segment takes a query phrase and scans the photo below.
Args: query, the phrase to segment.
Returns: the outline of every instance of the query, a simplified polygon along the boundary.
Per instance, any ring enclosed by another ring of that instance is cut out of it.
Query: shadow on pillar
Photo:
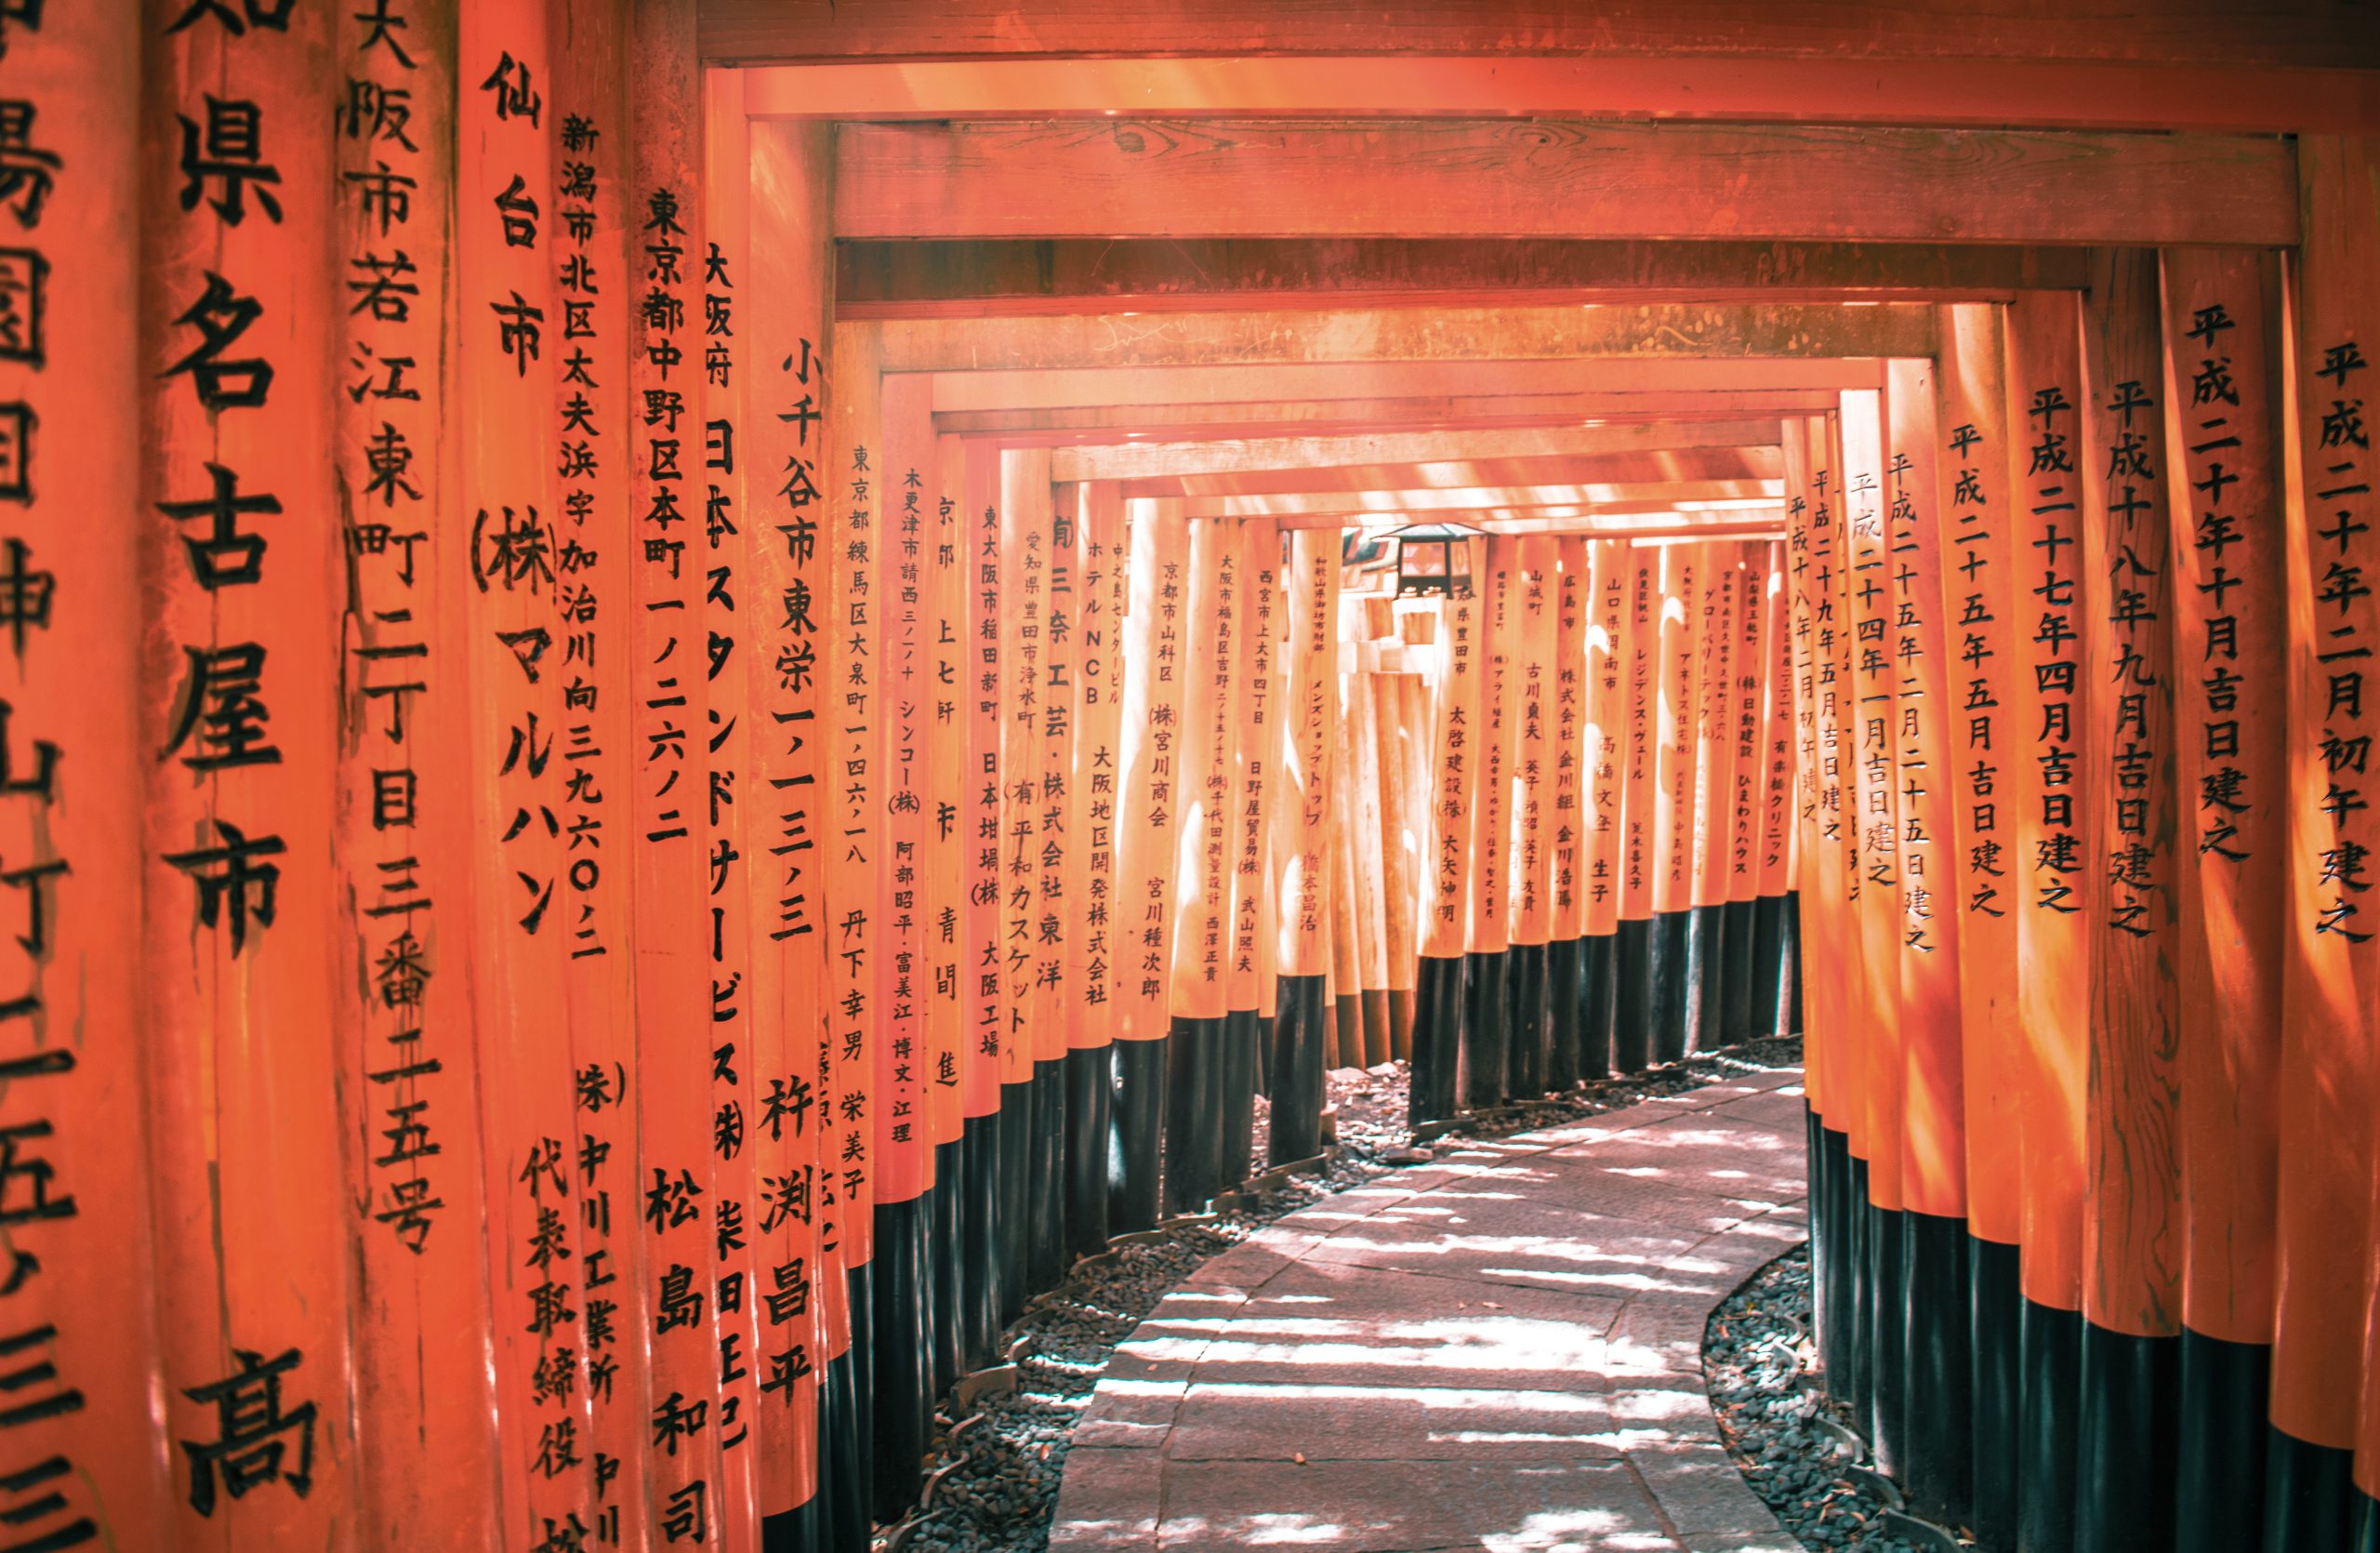
[[[2017,1509],[2021,1489],[2019,1443],[2022,1425],[2022,1385],[2020,1251],[2018,1246],[1972,1238],[1968,1246],[1968,1317],[1973,1359],[1972,1427],[1973,1529],[1983,1547],[2015,1549],[2017,1540]]]
[[[1109,1231],[1108,1160],[1113,1087],[1110,1046],[1069,1049],[1064,1061],[1065,1250],[1072,1256],[1089,1256],[1105,1251]]]
[[[1169,1039],[1117,1041],[1112,1045],[1113,1082],[1109,1170],[1110,1221],[1118,1234],[1152,1228],[1161,1215],[1160,1191],[1163,1126],[1167,1111]]]
[[[1506,1059],[1510,1023],[1509,951],[1475,952],[1467,956],[1468,971],[1465,1015],[1461,1029],[1461,1100],[1464,1109],[1484,1109],[1501,1104],[1505,1095]]]
[[[1276,1011],[1271,1031],[1269,1069],[1273,1076],[1267,1166],[1275,1166],[1315,1157],[1322,1152],[1321,1122],[1326,1096],[1323,1023],[1327,999],[1326,976],[1282,976],[1276,982]],[[1417,1060],[1414,1092],[1419,1090]]]
[[[1506,1058],[1505,1096],[1513,1100],[1533,1099],[1546,1093],[1553,1015],[1549,980],[1549,947],[1544,944],[1514,944],[1506,951],[1510,1008]]]
[[[2076,1546],[2115,1553],[2167,1553],[2175,1546],[2180,1341],[2175,1336],[2143,1336],[2119,1333],[2086,1321],[2082,1331],[2080,1440],[2077,1468]]]
[[[1461,1030],[1465,1002],[1467,963],[1464,958],[1422,956],[1418,962],[1413,1050],[1408,1094],[1408,1121],[1415,1125],[1451,1119],[1457,1113]],[[1283,979],[1284,998],[1289,983]]]

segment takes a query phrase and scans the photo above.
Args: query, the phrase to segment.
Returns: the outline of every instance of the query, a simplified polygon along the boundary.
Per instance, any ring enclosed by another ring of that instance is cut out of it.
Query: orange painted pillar
[[[1975,1526],[1997,1544],[2014,1545],[2018,1491],[2022,1202],[2021,1096],[2023,1092],[2018,997],[2017,900],[2019,873],[2013,763],[2024,749],[2015,720],[2020,563],[2014,547],[2003,311],[1989,303],[1960,303],[1942,309],[1937,417],[1937,509],[1945,540],[1941,604],[1955,708],[1946,762],[1957,865],[1962,1093],[1965,1117],[1968,1251],[1973,1352],[1972,1466]]]
[[[1275,792],[1276,958],[1279,970],[1276,1016],[1270,1034],[1271,1122],[1267,1164],[1278,1165],[1313,1157],[1321,1150],[1326,1065],[1324,1013],[1328,1005],[1327,878],[1334,718],[1331,674],[1339,579],[1339,536],[1333,530],[1290,530],[1282,592],[1287,629],[1281,669],[1282,769]]]
[[[824,880],[830,805],[826,722],[832,538],[823,543],[826,311],[829,246],[825,224],[829,145],[824,127],[758,122],[749,131],[747,294],[739,304],[747,386],[749,454],[745,538],[751,617],[745,665],[755,728],[745,788],[753,952],[750,1001],[760,1039],[754,1055],[760,1108],[747,1115],[761,1196],[753,1228],[768,1248],[755,1298],[761,1315],[760,1435],[764,1513],[791,1515],[796,1529],[818,1524],[821,1388],[832,1347],[826,1336],[829,1271],[821,1231],[831,1068],[824,1024],[828,938]]]
[[[1074,760],[1069,784],[1071,893],[1078,921],[1068,940],[1067,981],[1078,1006],[1068,1037],[1067,1223],[1071,1248],[1087,1255],[1104,1250],[1109,1233],[1108,1171],[1115,1017],[1115,859],[1123,652],[1123,616],[1129,581],[1121,490],[1103,481],[1080,487],[1076,623],[1078,687]]]
[[[1234,519],[1211,519],[1190,524],[1188,617],[1199,632],[1199,647],[1185,656],[1183,790],[1175,871],[1166,1120],[1166,1207],[1177,1212],[1204,1203],[1215,1192],[1220,1166],[1221,1042],[1227,1009],[1226,943],[1229,929],[1230,773],[1239,654],[1239,550]]]
[[[1445,599],[1434,644],[1435,708],[1432,778],[1423,868],[1416,1016],[1408,1110],[1415,1124],[1451,1119],[1460,1107],[1460,1056],[1466,1009],[1471,819],[1479,780],[1480,683],[1483,673],[1482,601],[1474,590]],[[1335,646],[1330,627],[1336,612],[1319,613],[1311,630],[1324,682],[1314,696],[1328,700]],[[1464,538],[1470,555],[1463,572],[1475,577],[1484,573],[1483,545]],[[1316,867],[1322,877],[1308,889],[1327,897],[1331,861],[1326,854]],[[1315,735],[1316,747],[1328,750],[1329,738]]]
[[[940,456],[931,418],[930,386],[917,374],[883,378],[874,441],[872,621],[877,630],[871,674],[875,696],[872,760],[879,808],[873,864],[869,975],[874,1042],[870,1066],[875,1252],[871,1260],[873,1503],[878,1520],[893,1520],[915,1499],[932,1420],[931,1226],[933,1210],[935,1160],[926,1109],[931,1073],[924,1018],[929,919],[921,909],[920,859],[931,827],[923,788],[933,758],[932,637],[925,586]],[[855,871],[855,897],[872,890]]]
[[[1696,1002],[1691,991],[1688,945],[1691,907],[1693,793],[1698,724],[1696,693],[1701,589],[1712,561],[1704,545],[1671,542],[1659,548],[1661,568],[1657,666],[1658,701],[1652,837],[1652,908],[1658,965],[1654,1049],[1656,1061],[1675,1062],[1691,1051]]]
[[[1626,551],[1626,670],[1621,721],[1625,730],[1618,913],[1615,941],[1614,1072],[1622,1076],[1643,1070],[1656,1061],[1654,1033],[1659,1015],[1662,962],[1657,958],[1660,941],[1653,927],[1658,773],[1661,547],[1638,543]]]
[[[1615,1016],[1620,965],[1619,948],[1622,866],[1624,775],[1629,763],[1626,677],[1630,642],[1630,589],[1633,569],[1630,547],[1623,540],[1595,539],[1584,542],[1582,623],[1584,704],[1582,717],[1581,835],[1578,891],[1580,900],[1583,1001],[1579,1076],[1590,1080],[1609,1076],[1617,1068]]]
[[[9,1533],[27,1545],[110,1530],[121,1546],[172,1547],[181,1527],[209,1524],[188,1510],[189,1459],[160,1426],[155,1404],[169,1363],[181,1386],[212,1385],[235,1362],[220,1345],[187,1356],[159,1350],[157,1263],[191,1247],[152,1236],[152,1196],[177,1201],[175,1185],[151,1179],[150,1118],[188,1150],[205,1119],[143,1096],[156,1041],[170,1029],[145,994],[142,934],[144,773],[156,768],[137,688],[144,613],[139,566],[151,531],[178,528],[145,506],[141,410],[130,396],[150,372],[134,307],[145,252],[136,241],[142,148],[139,69],[146,28],[136,7],[51,8],[39,29],[9,28],[7,92],[26,111],[25,139],[58,158],[55,180],[36,169],[14,192],[0,267],[0,541],[7,562],[7,656],[0,661],[0,853],[12,884],[0,1047],[0,1122],[14,1150],[7,1330],[29,1385],[15,1388],[0,1467],[14,1486]],[[443,1261],[476,1257],[479,1229],[457,1210],[436,1254]],[[397,1335],[412,1314],[400,1294],[386,1323],[359,1338],[359,1365]],[[203,1448],[217,1411],[168,1394]],[[188,941],[190,899],[177,892],[157,903]],[[373,1268],[394,1280],[412,1254],[372,1251]],[[284,1480],[259,1484],[260,1511],[292,1496]],[[423,1405],[417,1390],[388,1399],[390,1412]],[[302,1374],[309,1397],[326,1377],[319,1361]],[[234,1341],[292,1340],[242,1331]]]
[[[2083,312],[2085,410],[2084,604],[2103,629],[2089,637],[2085,677],[2096,687],[2082,763],[2103,829],[2105,866],[2090,878],[2091,1040],[2085,1128],[2082,1460],[2076,1536],[2086,1546],[2173,1546],[2181,1254],[2176,1145],[2179,1055],[2175,963],[2179,950],[2172,626],[2175,606],[2168,556],[2168,461],[2159,394],[2161,324],[2154,253],[2102,253]]]
[[[1761,832],[1765,807],[1765,717],[1766,686],[1776,632],[1768,604],[1773,569],[1772,542],[1764,540],[1744,543],[1738,577],[1736,663],[1730,685],[1726,735],[1732,742],[1724,865],[1720,1037],[1725,1045],[1769,1033],[1756,1027],[1754,1015],[1755,948]]]
[[[1461,1095],[1464,1108],[1477,1109],[1501,1104],[1506,1096],[1507,1055],[1512,1021],[1510,976],[1512,738],[1519,559],[1517,539],[1498,535],[1484,540],[1485,569],[1474,585],[1481,592],[1481,678],[1470,864],[1467,1005],[1462,1037]]]
[[[2342,588],[2309,516],[2337,484],[2310,463],[2303,492],[2289,484],[2284,301],[2274,255],[2210,248],[2165,255],[2166,336],[2192,528],[2178,574],[2204,603],[2181,633],[2181,661],[2206,666],[2197,695],[2181,697],[2183,725],[2198,734],[2182,778],[2197,791],[2203,909],[2218,999],[2232,984],[2231,960],[2272,946],[2280,981],[2272,1375],[2267,1540],[2317,1546],[2347,1536],[2371,1248],[2372,1004],[2360,993],[2344,936],[2324,927],[2321,897],[2338,858],[2327,830],[2337,806],[2321,746],[2330,719],[2359,692],[2357,658],[2332,658]],[[2278,944],[2236,924],[2216,939],[2213,923],[2249,909],[2257,928],[2279,923]]]
[[[2020,962],[2021,1136],[2024,1152],[2021,1480],[2020,1545],[2062,1547],[2071,1545],[2079,1408],[2085,1070],[2089,1041],[2091,917],[2086,905],[2094,859],[2104,856],[2097,809],[2084,777],[2082,752],[2096,690],[2084,677],[2087,634],[2100,629],[2085,609],[2083,410],[2089,393],[2081,370],[2079,301],[2069,294],[2027,293],[2009,309],[2007,382],[2015,566],[2019,608],[2009,719],[2020,750],[2009,789],[2017,809],[2017,919]]]
[[[1149,1228],[1158,1218],[1162,1130],[1165,1115],[1173,916],[1172,880],[1184,795],[1182,698],[1186,669],[1183,612],[1188,603],[1188,536],[1177,499],[1137,498],[1126,502],[1129,590],[1122,650],[1125,676],[1119,717],[1120,799],[1116,869],[1117,974],[1115,1119],[1119,1170],[1111,1201],[1111,1223],[1118,1233]]]
[[[1893,746],[1896,760],[1904,1112],[1901,1144],[1909,1405],[1903,1436],[1912,1501],[1950,1524],[1972,1519],[1970,1423],[1972,1379],[1968,1321],[1967,1198],[1957,871],[1951,776],[1953,671],[1942,614],[1947,528],[1939,509],[1937,363],[1897,358],[1886,367],[1886,551],[1892,627]]]
[[[1022,1302],[1024,1291],[1011,1288],[1011,1248],[1018,1245],[1009,1201],[1011,1153],[1021,1149],[1026,1119],[1018,1112],[1015,1042],[1010,1038],[1006,977],[1005,798],[1001,762],[1006,723],[1002,712],[1011,645],[1001,587],[1009,553],[1000,515],[1000,458],[995,444],[971,439],[963,444],[963,495],[968,546],[966,781],[961,812],[970,846],[965,857],[966,906],[961,926],[966,1002],[961,1078],[967,1121],[986,1139],[979,1175],[971,1159],[968,1263],[975,1288],[971,1303],[971,1368],[982,1368],[996,1352],[1000,1326]]]
[[[1690,850],[1688,890],[1688,950],[1689,1040],[1696,1050],[1710,1050],[1721,1044],[1721,1002],[1725,993],[1725,904],[1733,788],[1731,706],[1737,648],[1739,577],[1743,547],[1732,541],[1705,545],[1707,559],[1699,591],[1695,662],[1692,808],[1687,823]]]
[[[1552,912],[1548,976],[1554,1032],[1546,1077],[1546,1089],[1561,1094],[1580,1081],[1587,998],[1585,936],[1586,894],[1581,868],[1587,844],[1585,790],[1590,766],[1586,747],[1587,677],[1586,641],[1591,584],[1587,539],[1570,537],[1557,542],[1554,575],[1556,628],[1553,658],[1554,703],[1552,825],[1549,883]]]
[[[1234,1189],[1248,1179],[1253,1137],[1253,1105],[1259,1072],[1263,995],[1272,947],[1265,937],[1265,800],[1278,742],[1279,703],[1274,674],[1278,645],[1279,533],[1269,518],[1243,521],[1236,536],[1239,636],[1238,692],[1233,723],[1227,849],[1224,861],[1229,885],[1224,1030],[1220,1050],[1220,1189]]]
[[[2369,486],[2375,470],[2364,410],[2380,350],[2380,196],[2374,183],[2380,154],[2373,140],[2302,137],[2298,162],[2309,221],[2299,274],[2296,345],[2296,418],[2304,474],[2306,559],[2293,583],[2294,596],[2311,599],[2314,641],[2366,652],[2380,630],[2369,594],[2353,588],[2374,545],[2369,527],[2380,514]],[[2295,823],[2302,837],[2310,825],[2313,849],[2294,852],[2300,913],[2309,909],[2318,933],[2309,941],[2351,969],[2371,1053],[2380,1035],[2373,1022],[2373,914],[2361,908],[2369,877],[2360,865],[2374,842],[2374,823],[2363,803],[2361,740],[2373,725],[2360,700],[2362,658],[2324,661],[2330,646],[2314,656],[2310,676],[2303,637],[2294,650],[2305,701],[2289,741],[2294,762],[2319,760],[2325,804]],[[2380,1526],[2380,1321],[2367,1314],[2358,1445],[2353,1474],[2366,1518]],[[2380,1152],[2368,1161],[2375,1194],[2380,1193]],[[2380,1278],[2373,1279],[2367,1311],[2380,1310]],[[2304,880],[2308,861],[2319,864],[2309,899]],[[2291,790],[2300,803],[2308,790],[2301,776]],[[2380,1228],[2380,1195],[2374,1197],[2370,1223]],[[2299,942],[2309,942],[2301,918]]]
[[[1034,1219],[1036,1287],[1051,1287],[1063,1278],[1067,1257],[1065,1161],[1073,1120],[1066,1064],[1082,1008],[1067,977],[1078,907],[1074,896],[1078,840],[1072,827],[1072,785],[1080,697],[1077,630],[1081,564],[1080,486],[1051,484],[1044,477],[1042,509],[1037,511],[1042,539],[1039,684],[1031,712],[1036,749],[1034,955],[1031,1016],[1038,1083],[1046,1084],[1041,1113],[1046,1163],[1036,1178],[1043,1207]],[[1025,604],[1030,611],[1036,577],[1028,550]]]
[[[1558,634],[1557,542],[1550,533],[1523,536],[1514,547],[1506,726],[1509,952],[1511,1021],[1506,1047],[1506,1094],[1518,1100],[1545,1094],[1554,1028],[1548,968],[1553,913],[1551,889],[1555,712],[1554,648]]]
[[[971,843],[962,817],[970,786],[965,767],[971,655],[966,592],[973,525],[963,507],[967,480],[966,444],[960,437],[942,433],[937,439],[923,558],[927,671],[919,690],[928,718],[930,754],[920,776],[921,840],[918,881],[921,962],[916,973],[922,1019],[923,1102],[935,1185],[928,1238],[932,1280],[932,1395],[939,1396],[972,1368],[966,1314],[972,1291],[966,1254],[972,1175],[962,1072],[969,1030],[960,982],[973,969],[961,935],[967,905],[966,859]],[[972,1154],[986,1151],[979,1139]]]

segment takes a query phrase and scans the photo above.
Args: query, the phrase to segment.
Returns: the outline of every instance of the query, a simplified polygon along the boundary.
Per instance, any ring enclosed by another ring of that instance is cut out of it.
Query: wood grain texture
[[[836,231],[846,239],[1383,236],[1643,239],[1864,240],[1933,243],[2289,244],[2297,238],[2295,170],[2290,143],[2275,138],[1828,126],[1764,126],[1533,121],[1100,120],[841,126],[837,136]]]

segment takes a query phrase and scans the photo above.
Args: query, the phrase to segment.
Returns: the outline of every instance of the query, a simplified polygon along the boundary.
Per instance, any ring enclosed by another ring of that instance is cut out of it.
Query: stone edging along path
[[[1450,1548],[1659,1550],[1663,1553],[1796,1553],[1800,1546],[1749,1488],[1721,1444],[1701,1379],[1704,1327],[1711,1311],[1753,1272],[1806,1236],[1799,1069],[1755,1071],[1577,1121],[1494,1140],[1442,1139],[1433,1162],[1382,1175],[1283,1217],[1207,1263],[1158,1303],[1106,1363],[1067,1454],[1049,1544],[1054,1548],[1163,1551],[1280,1546],[1356,1553],[1423,1553]]]

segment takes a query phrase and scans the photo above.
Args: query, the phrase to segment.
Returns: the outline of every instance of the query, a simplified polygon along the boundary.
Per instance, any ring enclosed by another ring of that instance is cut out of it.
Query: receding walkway
[[[1076,1435],[1054,1518],[1052,1547],[1147,1550],[1283,1548],[1391,1553],[1461,1548],[1799,1553],[1724,1453],[1703,1390],[1699,1352],[1707,1313],[1750,1273],[1805,1236],[1800,1073],[1778,1069],[1496,1143],[1442,1143],[1440,1157],[1289,1216],[1208,1265],[1144,1321],[1114,1358]]]

